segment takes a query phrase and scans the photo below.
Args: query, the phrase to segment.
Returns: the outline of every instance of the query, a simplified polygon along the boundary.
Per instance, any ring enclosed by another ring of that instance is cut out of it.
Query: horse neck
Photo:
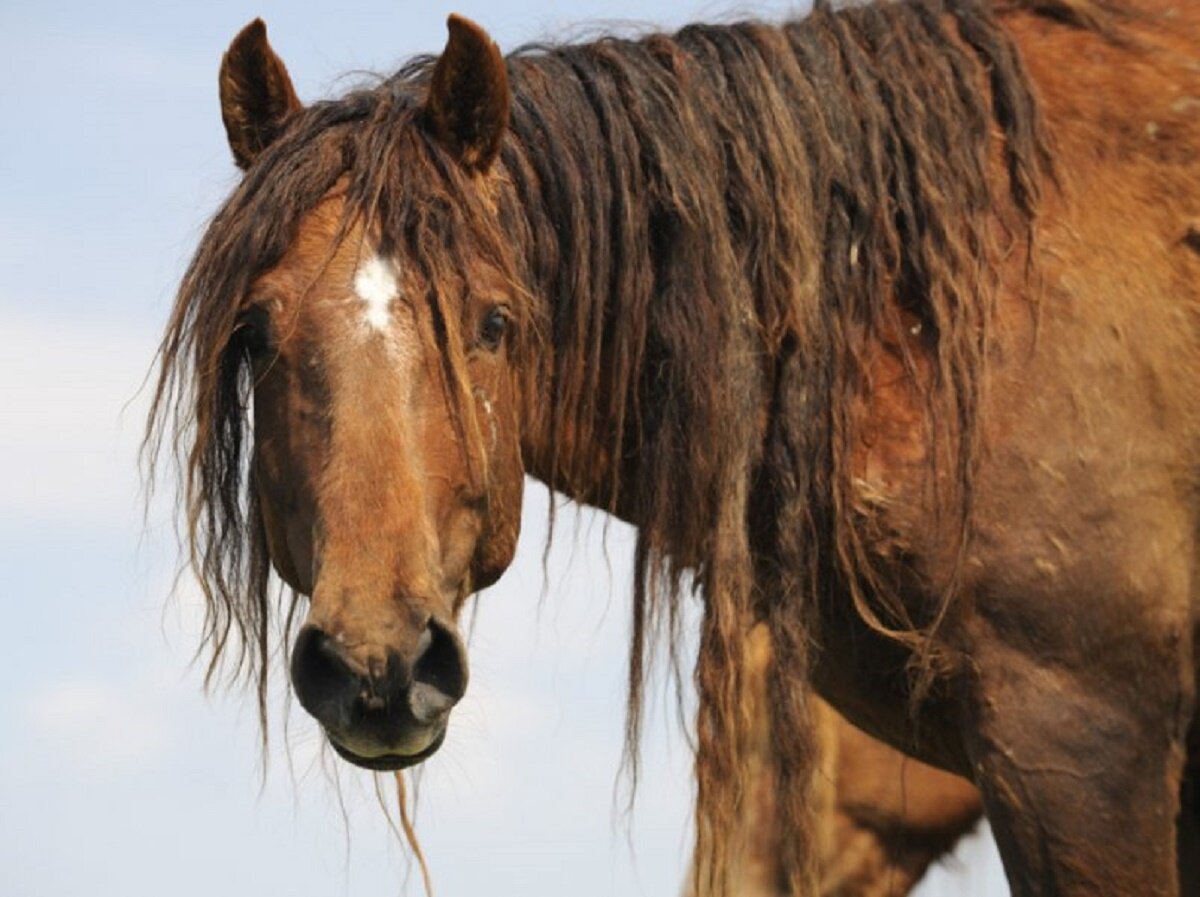
[[[511,133],[503,154],[506,218],[545,325],[526,391],[525,451],[529,471],[575,497],[638,518],[649,501],[660,516],[745,481],[773,440],[781,457],[827,460],[780,471],[787,476],[841,463],[853,450],[852,432],[832,411],[857,399],[880,333],[895,332],[939,373],[938,416],[972,429],[981,362],[977,340],[989,314],[996,233],[1022,234],[1033,215],[1050,156],[1033,95],[1014,47],[986,7],[953,7],[953,22],[922,4],[879,4],[834,11],[822,4],[804,20],[783,25],[691,26],[675,35],[565,47],[509,59],[513,98]],[[830,488],[848,489],[849,471],[841,467],[817,480],[789,485],[797,500],[838,504]],[[974,439],[966,436],[958,471],[970,470]]]
[[[803,265],[800,230],[779,207],[802,189],[803,171],[781,171],[774,195],[757,182],[744,196],[727,196],[729,180],[744,179],[778,146],[738,132],[749,112],[730,113],[732,102],[723,80],[703,74],[712,33],[733,34],[735,29],[699,29],[690,42],[658,36],[641,42],[605,42],[510,60],[514,93],[511,133],[503,158],[507,221],[520,246],[530,290],[541,306],[544,333],[524,391],[524,450],[528,472],[575,498],[640,523],[649,500],[660,509],[714,488],[722,465],[736,464],[761,424],[764,370],[745,359],[766,358],[759,323],[781,330],[774,320],[813,279]],[[745,221],[764,222],[770,262],[747,271]],[[730,140],[745,157],[728,158]],[[748,43],[748,29],[739,29],[736,38]]]

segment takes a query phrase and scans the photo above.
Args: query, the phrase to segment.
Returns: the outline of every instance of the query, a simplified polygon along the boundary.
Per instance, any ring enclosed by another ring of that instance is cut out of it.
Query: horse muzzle
[[[430,618],[411,652],[392,649],[350,650],[345,637],[309,623],[301,629],[291,656],[291,678],[301,705],[321,724],[336,751],[350,763],[373,770],[394,770],[411,766],[431,756],[443,742],[450,711],[464,693],[468,679],[465,651],[453,628]]]

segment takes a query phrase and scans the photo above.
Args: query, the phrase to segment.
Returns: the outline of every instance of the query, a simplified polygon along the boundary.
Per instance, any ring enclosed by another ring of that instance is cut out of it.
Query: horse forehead
[[[400,297],[401,288],[398,266],[395,261],[378,254],[368,254],[358,265],[353,277],[352,286],[354,296],[361,303],[360,316],[364,327],[382,333],[388,332],[393,324],[393,305]]]
[[[363,380],[348,393],[362,388],[364,382],[373,382],[381,389],[399,377],[411,384],[427,352],[422,344],[419,308],[411,302],[401,262],[354,233],[335,247],[304,244],[297,245],[281,265],[267,274],[255,289],[269,298],[278,338],[301,363],[329,380],[348,377]]]

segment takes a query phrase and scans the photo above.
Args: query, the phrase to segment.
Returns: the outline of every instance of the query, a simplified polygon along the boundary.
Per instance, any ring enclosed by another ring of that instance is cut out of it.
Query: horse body
[[[1015,894],[1177,894],[1175,826],[1198,667],[1193,641],[1200,617],[1200,236],[1200,13],[1187,6],[1055,0],[1006,6],[923,2],[817,12],[780,29],[751,24],[519,54],[505,62],[478,27],[454,18],[446,53],[368,91],[302,110],[259,22],[238,36],[222,64],[222,114],[245,179],[214,222],[185,280],[166,340],[156,414],[171,406],[196,435],[185,463],[195,557],[210,600],[210,637],[219,656],[232,626],[248,634],[262,697],[267,666],[267,563],[311,603],[291,661],[296,692],[347,760],[381,769],[410,765],[436,750],[468,673],[454,621],[466,597],[501,574],[514,548],[523,470],[639,525],[628,732],[635,743],[645,654],[656,631],[674,635],[685,580],[705,598],[698,667],[698,892],[725,893],[750,754],[741,643],[759,621],[773,643],[766,677],[782,881],[795,893],[811,880],[813,737],[807,682],[865,732],[978,783]],[[242,407],[253,388],[253,451]],[[1183,805],[1181,844],[1200,808]]]

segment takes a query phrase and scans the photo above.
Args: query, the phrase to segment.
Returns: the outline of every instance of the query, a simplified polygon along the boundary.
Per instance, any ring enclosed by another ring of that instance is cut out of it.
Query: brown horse
[[[524,472],[638,526],[627,738],[636,746],[646,656],[660,636],[673,651],[686,595],[703,601],[697,668],[697,891],[727,894],[755,724],[743,705],[742,641],[759,621],[770,631],[769,712],[781,876],[792,894],[813,883],[815,742],[809,684],[859,727],[907,753],[977,782],[1015,895],[1173,895],[1194,862],[1195,835],[1196,789],[1183,781],[1197,671],[1200,563],[1200,6],[1175,0],[918,0],[817,10],[789,25],[690,26],[675,35],[534,48],[504,59],[478,26],[453,17],[445,52],[341,99],[302,106],[257,21],[234,39],[220,73],[223,120],[243,179],[212,222],[185,277],[164,339],[150,453],[174,422],[194,564],[207,593],[214,665],[229,647],[264,695],[278,617],[304,616],[290,657],[294,690],[346,760],[377,770],[416,764],[438,748],[468,672],[455,618],[467,597],[501,575],[514,553]],[[271,566],[305,603],[277,607],[267,583]]]

